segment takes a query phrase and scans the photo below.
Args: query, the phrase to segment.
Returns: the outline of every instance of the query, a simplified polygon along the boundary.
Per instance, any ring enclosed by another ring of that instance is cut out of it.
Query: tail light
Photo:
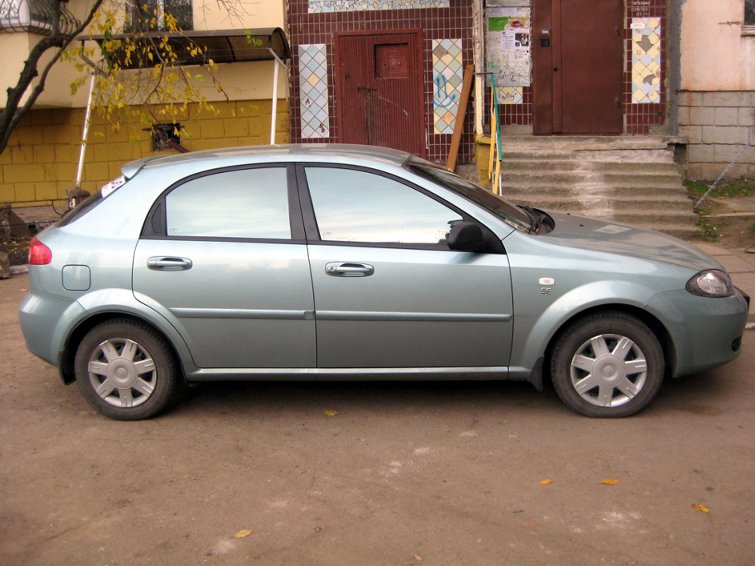
[[[33,237],[30,242],[28,261],[30,265],[48,265],[52,260],[52,252],[49,247],[40,241],[35,237]]]

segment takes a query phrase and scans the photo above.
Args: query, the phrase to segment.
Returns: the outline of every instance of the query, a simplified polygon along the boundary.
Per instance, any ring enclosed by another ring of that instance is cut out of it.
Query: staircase
[[[528,204],[547,210],[605,219],[660,231],[685,239],[698,238],[702,233],[696,225],[697,218],[692,209],[693,202],[687,196],[680,171],[673,158],[673,152],[662,137],[556,137],[504,136],[503,144],[502,181],[503,196],[514,202]]]

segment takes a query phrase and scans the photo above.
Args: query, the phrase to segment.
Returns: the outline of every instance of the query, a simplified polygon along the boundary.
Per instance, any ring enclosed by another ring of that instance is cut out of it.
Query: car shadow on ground
[[[539,394],[530,384],[523,382],[485,382],[449,381],[393,382],[389,381],[369,382],[223,382],[199,385],[190,388],[186,398],[173,412],[268,412],[272,410],[296,410],[306,412],[343,411],[351,409],[367,409],[386,413],[416,409],[440,410],[452,406],[457,409],[464,404],[477,410],[487,407],[514,408],[552,405],[557,411],[560,402],[551,389]]]

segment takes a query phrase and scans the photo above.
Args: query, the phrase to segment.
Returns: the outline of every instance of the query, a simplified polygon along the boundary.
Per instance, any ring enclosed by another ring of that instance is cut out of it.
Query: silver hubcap
[[[571,362],[570,373],[572,385],[581,398],[594,405],[604,407],[615,407],[627,403],[641,391],[645,383],[647,374],[647,362],[644,354],[637,344],[625,336],[610,334],[602,334],[589,339],[579,347]]]
[[[157,373],[154,361],[148,351],[135,341],[123,338],[114,338],[100,343],[94,351],[88,365],[89,378],[92,385],[99,396],[109,404],[119,407],[133,407],[144,403],[153,393],[157,377]]]

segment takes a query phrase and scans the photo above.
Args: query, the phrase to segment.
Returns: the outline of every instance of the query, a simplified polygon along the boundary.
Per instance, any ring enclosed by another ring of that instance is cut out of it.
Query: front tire
[[[145,324],[126,319],[116,319],[99,324],[89,331],[79,345],[75,358],[75,371],[77,384],[82,394],[97,411],[108,417],[119,420],[137,420],[150,418],[177,401],[185,385],[172,352],[165,340],[156,332]]]
[[[664,372],[664,355],[659,341],[650,328],[637,318],[621,312],[593,314],[577,321],[565,329],[556,341],[551,360],[551,375],[556,392],[565,404],[576,412],[591,417],[626,417],[644,409],[656,395],[662,383]]]

